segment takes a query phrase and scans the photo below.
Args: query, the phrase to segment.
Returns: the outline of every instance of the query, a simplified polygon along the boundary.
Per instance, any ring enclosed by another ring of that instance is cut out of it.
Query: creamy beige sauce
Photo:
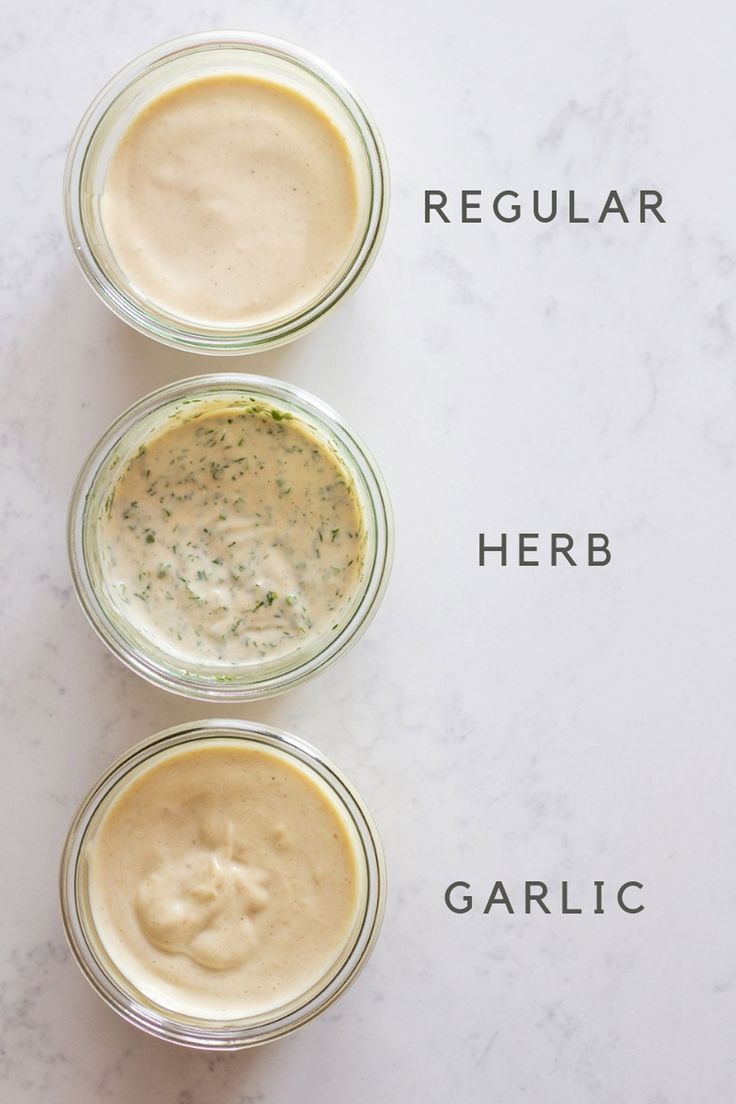
[[[103,228],[113,256],[134,290],[159,308],[187,320],[214,327],[252,328],[298,312],[324,291],[346,262],[356,234],[358,210],[357,187],[353,163],[343,136],[323,111],[300,93],[269,80],[237,74],[208,75],[171,88],[148,104],[123,132],[107,169],[100,204]]]
[[[90,905],[97,936],[115,966],[135,989],[169,1010],[204,1019],[238,1019],[274,1010],[303,995],[337,963],[355,927],[362,884],[354,829],[328,789],[314,773],[277,749],[225,738],[205,741],[161,754],[121,788],[104,814],[87,847]]]
[[[225,399],[184,406],[125,466],[103,503],[99,525],[101,567],[108,596],[128,623],[155,646],[185,663],[237,667],[285,657],[336,631],[353,608],[363,575],[366,539],[357,492],[349,473],[332,450],[299,419],[250,399]]]

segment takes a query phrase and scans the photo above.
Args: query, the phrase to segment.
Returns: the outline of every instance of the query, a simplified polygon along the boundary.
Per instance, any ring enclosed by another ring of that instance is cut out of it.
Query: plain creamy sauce
[[[356,489],[348,473],[334,453],[297,419],[247,400],[240,402],[207,403],[195,412],[173,415],[168,427],[146,443],[124,469],[103,504],[100,526],[101,565],[108,593],[130,625],[158,647],[182,661],[239,667],[289,655],[343,623],[361,587],[366,541]]]
[[[345,139],[318,106],[296,91],[268,80],[236,74],[208,75],[175,87],[154,99],[133,119],[114,150],[106,173],[100,204],[101,221],[113,255],[131,285],[161,309],[204,325],[250,328],[286,316],[305,306],[329,285],[346,260],[356,233],[358,206],[356,176]]]
[[[355,925],[360,888],[355,845],[346,817],[324,785],[306,768],[275,749],[222,738],[165,753],[124,786],[103,816],[88,846],[90,905],[96,931],[105,950],[125,978],[146,997],[173,1011],[201,1018],[238,1019],[275,1009],[304,994],[329,971],[341,955]]]

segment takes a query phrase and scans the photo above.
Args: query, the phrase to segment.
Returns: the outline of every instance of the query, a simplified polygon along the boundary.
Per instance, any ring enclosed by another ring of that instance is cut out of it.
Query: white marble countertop
[[[185,1104],[497,1101],[542,1104],[729,1104],[736,1099],[734,905],[734,570],[736,129],[733,69],[736,16],[729,2],[502,3],[197,3],[192,0],[91,4],[30,0],[6,13],[3,28],[2,466],[2,939],[0,1097],[15,1104],[157,1101]],[[154,43],[192,30],[244,26],[297,40],[341,69],[367,101],[385,136],[393,175],[393,209],[384,248],[360,292],[313,334],[283,350],[226,364],[298,382],[336,407],[366,439],[389,481],[397,519],[396,567],[383,607],[360,645],[319,680],[275,701],[227,711],[276,724],[313,741],[347,770],[372,808],[386,846],[391,885],[385,926],[373,959],[355,987],[325,1016],[289,1039],[253,1052],[215,1057],[151,1040],[109,1011],[89,988],[65,947],[57,906],[57,863],[68,821],[81,795],[111,758],[156,729],[214,711],[153,689],[121,667],[88,629],[71,590],[63,537],[67,499],[82,457],[114,416],[143,393],[172,379],[223,367],[223,362],[168,351],[128,329],[99,304],[76,269],[63,229],[60,196],[65,149],[82,111],[113,71]],[[599,204],[609,188],[661,190],[666,225],[537,223],[424,226],[423,189],[575,188],[584,204]],[[606,570],[477,567],[478,531],[608,532],[615,558]],[[525,879],[568,880],[584,915],[450,914],[443,889],[464,878],[482,895],[500,878],[517,902]],[[642,881],[644,913],[592,915],[592,884]]]

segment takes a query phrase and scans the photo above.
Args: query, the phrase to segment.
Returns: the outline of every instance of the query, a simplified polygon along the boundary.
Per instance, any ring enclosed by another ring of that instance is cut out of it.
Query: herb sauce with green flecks
[[[208,404],[192,412],[181,410],[171,417],[169,426],[145,444],[129,462],[103,503],[101,521],[102,569],[110,597],[133,627],[163,650],[186,660],[222,665],[240,665],[283,657],[342,624],[355,598],[362,577],[366,537],[355,486],[338,456],[296,417],[252,400],[238,404]]]

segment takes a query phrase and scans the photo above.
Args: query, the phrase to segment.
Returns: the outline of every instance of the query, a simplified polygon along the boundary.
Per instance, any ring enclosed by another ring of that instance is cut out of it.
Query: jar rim
[[[338,72],[311,52],[287,40],[256,32],[226,30],[198,32],[164,42],[133,59],[109,80],[87,108],[73,136],[67,156],[63,184],[65,219],[68,237],[81,272],[96,294],[117,316],[138,331],[170,347],[207,355],[241,355],[283,345],[307,332],[359,285],[373,262],[385,232],[389,205],[388,166],[383,140],[365,105]],[[366,155],[370,181],[370,201],[364,230],[339,278],[331,282],[316,299],[298,311],[270,324],[238,330],[206,331],[167,320],[148,312],[113,279],[97,258],[86,234],[82,209],[82,185],[87,153],[98,128],[121,94],[158,67],[189,54],[217,49],[240,49],[272,56],[303,70],[318,81],[343,108],[354,125]]]
[[[177,380],[148,394],[126,409],[104,432],[83,463],[71,494],[67,524],[67,550],[74,589],[84,614],[101,640],[123,664],[155,686],[197,700],[241,702],[273,696],[303,683],[328,667],[358,641],[377,611],[388,583],[393,557],[393,516],[387,488],[376,463],[365,445],[332,408],[312,394],[292,384],[267,377],[241,373],[219,373]],[[88,525],[87,504],[107,461],[117,446],[144,418],[184,398],[214,396],[235,391],[288,403],[315,420],[340,443],[361,478],[364,491],[361,513],[373,525],[372,555],[366,566],[362,592],[345,623],[315,652],[299,659],[292,665],[263,676],[263,665],[252,665],[253,678],[207,676],[166,666],[122,633],[108,613],[107,607],[94,583],[85,554],[85,539]]]
[[[346,775],[313,745],[281,729],[251,721],[212,718],[173,726],[144,739],[122,754],[104,771],[82,799],[72,819],[61,856],[59,876],[60,903],[65,936],[80,969],[100,997],[123,1018],[152,1035],[187,1047],[214,1050],[236,1050],[259,1045],[290,1033],[314,1019],[344,993],[364,967],[378,937],[385,909],[386,889],[385,859],[377,828],[364,801]],[[141,995],[140,1001],[125,991],[109,973],[89,942],[81,912],[77,877],[88,830],[98,809],[129,772],[170,749],[205,739],[237,739],[274,748],[313,771],[328,788],[357,831],[366,882],[365,901],[359,917],[359,925],[340,966],[315,993],[310,989],[303,999],[261,1015],[228,1022],[166,1014],[166,1010]]]

